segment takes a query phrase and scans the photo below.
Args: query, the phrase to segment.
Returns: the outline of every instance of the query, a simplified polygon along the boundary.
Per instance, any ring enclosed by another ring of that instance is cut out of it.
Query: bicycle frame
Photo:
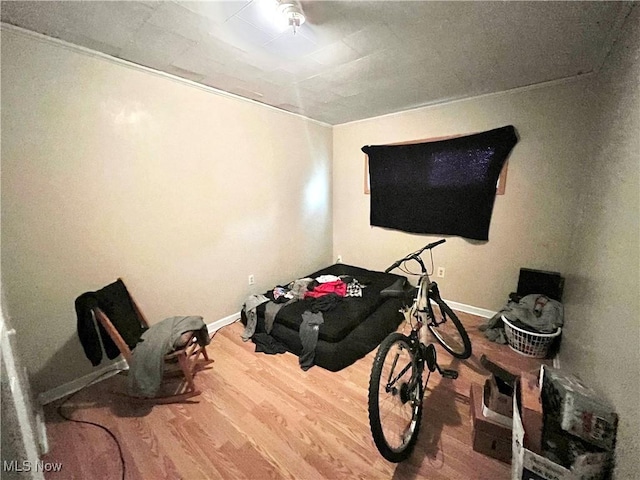
[[[422,260],[418,255],[413,258],[420,264],[422,270],[418,281],[417,290],[411,306],[408,307],[408,317],[410,322],[411,330],[408,336],[410,340],[410,347],[418,362],[415,378],[412,378],[407,387],[411,392],[419,381],[421,388],[418,401],[422,401],[423,394],[426,390],[430,375],[437,368],[428,364],[429,373],[423,385],[422,379],[422,375],[424,371],[424,366],[427,361],[422,349],[419,333],[427,324],[436,325],[440,324],[435,317],[430,301],[432,299],[439,299],[439,290],[436,282],[432,282]],[[392,384],[405,373],[409,366],[407,364],[393,380],[390,379],[386,386],[388,392]]]
[[[409,307],[411,316],[414,318],[417,324],[417,330],[420,330],[424,325],[429,324],[436,326],[440,324],[435,317],[430,300],[436,300],[440,299],[440,295],[437,283],[431,281],[428,274],[425,269],[421,274],[418,283],[416,295],[411,306]]]
[[[460,321],[441,298],[437,284],[431,280],[420,254],[446,241],[442,239],[426,246],[395,262],[385,270],[390,271],[411,260],[415,260],[422,267],[419,275],[404,269],[406,273],[418,276],[417,286],[407,289],[399,279],[384,294],[402,300],[402,311],[411,331],[392,332],[382,342],[375,357],[370,378],[368,399],[369,407],[369,420],[374,442],[384,458],[392,462],[404,461],[416,445],[422,417],[423,400],[431,374],[436,370],[443,378],[454,379],[459,375],[455,370],[443,369],[437,363],[436,349],[433,342],[427,339],[426,332],[430,332],[445,350],[459,358],[469,358],[471,351],[469,339]],[[446,330],[435,329],[449,319],[453,320],[452,324],[460,335],[464,344],[462,352],[451,346]],[[441,315],[441,320],[435,319]]]
[[[429,373],[426,380],[423,385],[422,379],[422,375],[424,371],[424,366],[426,359],[423,355],[417,330],[413,328],[412,329],[408,337],[410,341],[409,347],[412,352],[417,363],[415,373],[405,387],[408,392],[412,392],[418,384],[420,389],[416,398],[412,398],[412,402],[421,402],[432,370],[429,368]],[[389,393],[394,388],[396,383],[411,366],[410,362],[397,373],[393,379],[389,378],[385,386],[385,390]],[[392,371],[395,370],[397,359],[396,357]]]

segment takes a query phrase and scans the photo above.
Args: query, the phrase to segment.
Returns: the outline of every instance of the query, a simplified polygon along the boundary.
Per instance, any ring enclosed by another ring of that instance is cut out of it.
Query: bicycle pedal
[[[458,372],[454,370],[447,369],[443,369],[441,373],[442,377],[450,379],[457,379],[458,377]]]

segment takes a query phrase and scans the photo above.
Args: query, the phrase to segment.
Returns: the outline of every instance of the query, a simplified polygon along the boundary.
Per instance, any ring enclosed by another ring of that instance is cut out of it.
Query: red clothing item
[[[308,291],[304,294],[304,298],[317,298],[321,297],[330,293],[335,293],[340,296],[345,297],[347,288],[346,283],[341,280],[336,281],[322,283],[315,287],[313,291]]]

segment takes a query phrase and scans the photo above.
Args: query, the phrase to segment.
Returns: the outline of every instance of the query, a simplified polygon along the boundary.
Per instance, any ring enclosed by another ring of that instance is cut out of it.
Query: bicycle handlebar
[[[396,268],[406,261],[421,256],[422,252],[428,249],[431,249],[441,244],[446,242],[446,239],[442,239],[435,242],[428,244],[424,247],[414,252],[395,262],[389,267],[385,271],[385,273],[388,273]]]

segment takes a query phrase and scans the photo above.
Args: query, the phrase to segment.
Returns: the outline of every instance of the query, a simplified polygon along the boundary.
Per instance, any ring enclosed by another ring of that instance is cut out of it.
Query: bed
[[[387,335],[395,330],[404,318],[400,312],[401,302],[398,298],[381,297],[380,292],[398,281],[405,281],[405,277],[338,263],[303,277],[317,278],[325,275],[348,276],[356,279],[363,287],[361,297],[343,297],[332,309],[322,312],[325,321],[319,328],[314,360],[314,364],[331,371],[338,371],[350,365],[376,348]],[[310,310],[313,299],[305,299],[283,306],[276,315],[270,335],[284,346],[286,350],[298,356],[302,354],[303,348],[299,332],[303,313]],[[265,334],[265,314],[266,304],[261,304],[256,309],[257,317],[256,334]],[[247,318],[243,310],[242,322],[247,325]],[[272,299],[272,290],[264,294]]]

